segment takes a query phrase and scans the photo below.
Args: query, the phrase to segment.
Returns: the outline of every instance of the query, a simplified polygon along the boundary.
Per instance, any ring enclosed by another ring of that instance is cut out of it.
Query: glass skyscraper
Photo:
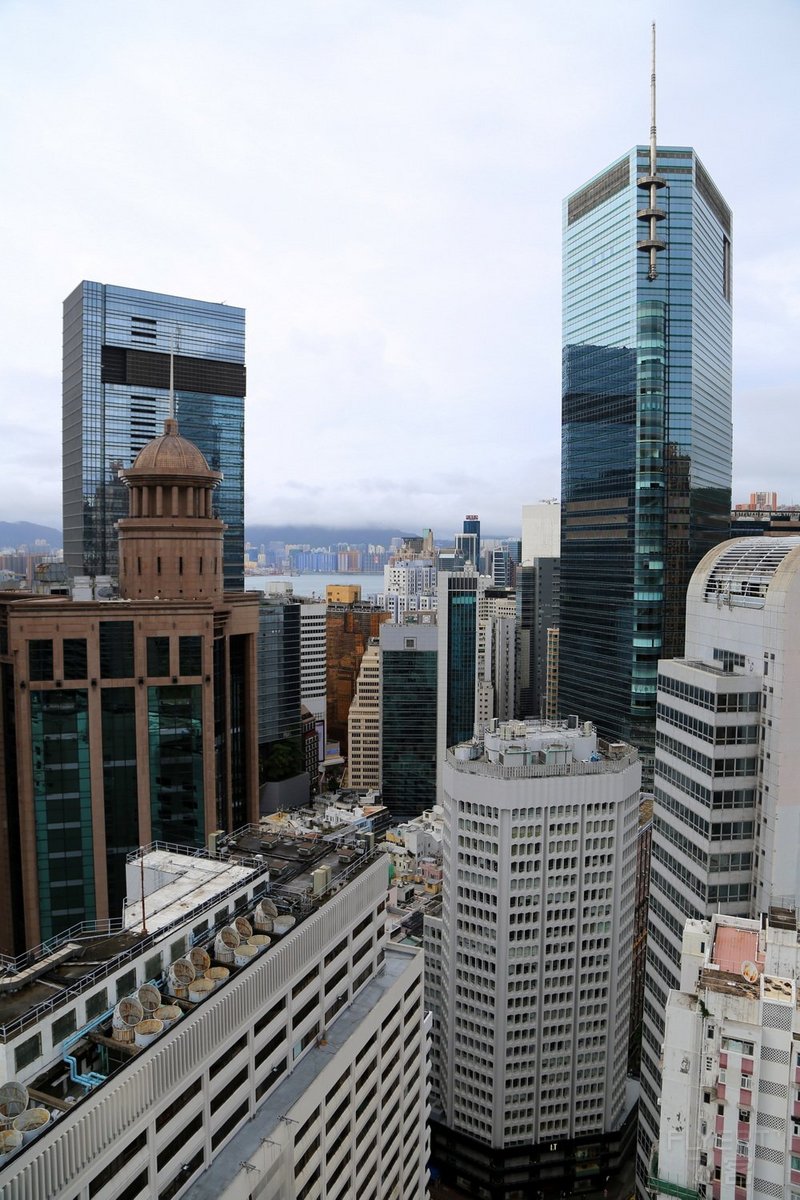
[[[63,528],[65,561],[71,574],[118,575],[116,520],[127,515],[127,491],[118,476],[119,469],[129,467],[142,447],[161,432],[169,406],[170,354],[174,355],[175,412],[182,434],[198,446],[212,468],[224,474],[213,501],[227,527],[224,537],[224,585],[227,590],[243,589],[244,523],[244,480],[245,312],[241,308],[83,281],[64,302],[63,387]]]
[[[408,614],[403,624],[382,624],[380,631],[381,749],[381,786],[383,802],[396,820],[406,821],[418,816],[436,802],[436,762],[438,631],[433,613],[434,621],[416,620],[417,614]]]
[[[685,595],[691,571],[706,551],[728,536],[732,453],[731,406],[731,211],[692,148],[675,147],[651,148],[639,145],[569,196],[564,204],[563,287],[562,509],[559,712],[591,714],[603,736],[637,745],[648,776],[652,768],[657,661],[682,653]]]

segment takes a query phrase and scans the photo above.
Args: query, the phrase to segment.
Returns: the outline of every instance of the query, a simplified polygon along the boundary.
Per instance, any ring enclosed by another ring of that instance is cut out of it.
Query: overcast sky
[[[518,529],[522,504],[558,494],[560,441],[560,250],[562,197],[649,134],[649,21],[658,20],[660,143],[693,144],[734,211],[734,499],[762,486],[800,503],[797,459],[800,287],[797,47],[800,43],[799,0],[718,3],[714,0],[291,0],[143,0],[123,5],[100,0],[0,0],[1,139],[0,519],[61,524],[61,319],[63,299],[82,278],[240,305],[247,309],[246,520],[253,522],[388,523],[450,535],[467,512],[479,512],[487,532]]]

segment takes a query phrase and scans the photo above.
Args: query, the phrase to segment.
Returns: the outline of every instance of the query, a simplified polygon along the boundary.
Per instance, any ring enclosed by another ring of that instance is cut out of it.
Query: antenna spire
[[[649,156],[649,167],[648,174],[638,179],[638,186],[648,192],[648,207],[638,210],[637,217],[648,222],[648,236],[637,242],[637,248],[649,256],[648,280],[654,281],[657,277],[657,254],[666,248],[666,244],[658,235],[657,224],[666,217],[666,212],[658,207],[657,200],[658,189],[664,187],[667,182],[657,175],[656,93],[656,27],[654,21],[651,25],[650,129]]]
[[[651,116],[650,125],[650,176],[656,176],[657,145],[656,132],[656,26],[654,21],[651,25],[651,66],[650,99]]]
[[[169,419],[175,419],[175,399],[174,376],[174,362],[176,347],[179,343],[180,326],[173,331],[172,343],[170,351],[169,366],[169,385],[168,408],[168,415]]]

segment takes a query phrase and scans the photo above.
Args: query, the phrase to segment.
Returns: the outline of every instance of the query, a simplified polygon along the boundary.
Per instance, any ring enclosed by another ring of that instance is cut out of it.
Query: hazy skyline
[[[519,0],[350,0],[214,5],[201,0],[119,7],[92,1],[1,0],[4,195],[0,451],[0,519],[61,523],[61,305],[81,278],[243,305],[247,309],[246,522],[255,523],[388,524],[449,535],[472,510],[488,529],[518,528],[521,505],[560,493],[561,203],[565,195],[648,135],[649,22],[658,21],[659,143],[693,145],[734,211],[734,502],[757,488],[777,490],[783,502],[800,501],[790,436],[799,382],[793,343],[800,306],[800,247],[786,200],[797,191],[794,48],[800,31],[800,5],[650,1],[560,4]]]

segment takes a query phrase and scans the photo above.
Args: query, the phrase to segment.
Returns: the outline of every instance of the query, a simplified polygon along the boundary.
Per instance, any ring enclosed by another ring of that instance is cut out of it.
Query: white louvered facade
[[[141,1200],[207,1196],[322,1199],[374,1194],[376,1200],[409,1200],[426,1195],[427,1037],[421,991],[421,955],[385,945],[386,860],[380,856],[316,911],[97,1088],[0,1169],[2,1200]],[[326,1153],[326,1136],[333,1142],[347,1123],[348,1132],[364,1147],[365,1129],[380,1131],[374,1154],[341,1168],[341,1158]],[[365,1046],[382,1082],[360,1114],[357,1097]],[[348,1077],[351,1099],[328,1130],[326,1124],[342,1104],[337,1095],[324,1102],[328,1080]],[[387,1156],[398,1149],[396,1181],[375,1167],[375,1155]],[[204,1185],[204,1179],[225,1167],[225,1147],[232,1143],[237,1148],[224,1176]],[[294,1136],[316,1106],[318,1111],[307,1141],[296,1141]],[[257,1135],[253,1153],[237,1144],[247,1131]],[[399,1085],[390,1087],[394,1063],[400,1064]],[[378,1188],[352,1191],[369,1178]],[[317,1135],[320,1145],[300,1164]],[[397,1034],[386,1050],[386,1038],[395,1029]]]

